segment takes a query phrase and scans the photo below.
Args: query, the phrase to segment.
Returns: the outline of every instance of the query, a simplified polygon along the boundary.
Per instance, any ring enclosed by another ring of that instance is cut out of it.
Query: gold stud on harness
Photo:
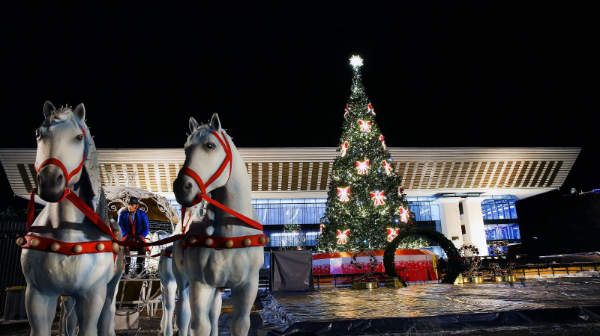
[[[248,238],[247,238],[243,240],[243,245],[246,246],[250,246],[251,244],[251,240]]]
[[[99,251],[100,251],[104,250],[105,246],[103,243],[98,243],[96,246],[96,250]]]
[[[75,245],[72,250],[73,250],[74,253],[80,253],[82,250],[82,246],[80,245]]]
[[[17,237],[16,244],[20,246],[21,246],[25,244],[26,242],[26,241],[23,237],[19,237],[18,239]]]
[[[52,243],[51,247],[50,247],[52,251],[56,252],[57,251],[60,249],[60,244],[59,244],[55,242],[56,243]]]
[[[37,239],[33,239],[31,242],[31,246],[35,247],[39,245],[40,241]]]
[[[227,240],[225,244],[227,246],[225,247],[231,248],[233,245],[233,241],[231,240]]]
[[[207,238],[205,242],[207,246],[211,246],[214,242],[212,238]]]

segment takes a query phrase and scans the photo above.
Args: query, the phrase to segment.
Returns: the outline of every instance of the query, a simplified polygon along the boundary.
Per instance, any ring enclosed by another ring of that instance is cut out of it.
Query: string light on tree
[[[385,203],[385,192],[383,191],[371,191],[370,196],[371,194],[371,198],[374,202],[374,205],[377,206],[386,204]]]
[[[370,132],[371,130],[371,121],[359,120],[359,125],[362,132]]]
[[[366,159],[368,160],[361,161],[357,161],[356,164],[357,174],[362,175],[366,174],[369,168],[370,164],[370,160]]]
[[[342,231],[338,230],[337,229],[337,234],[336,238],[338,239],[337,242],[337,244],[346,244],[347,242],[348,236],[349,238],[350,229],[347,229]]]
[[[349,186],[347,187],[338,187],[337,190],[337,194],[340,202],[349,202],[350,188]]]

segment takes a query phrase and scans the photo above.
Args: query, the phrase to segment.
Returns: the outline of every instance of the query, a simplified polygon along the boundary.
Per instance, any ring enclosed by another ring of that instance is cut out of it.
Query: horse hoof
[[[105,247],[106,246],[102,243],[98,243],[96,246],[96,250],[99,251],[103,251]]]
[[[75,253],[80,253],[82,250],[82,246],[80,245],[75,245],[72,250]]]
[[[65,302],[70,298],[66,295],[61,295],[60,298],[62,302]]]
[[[233,245],[233,241],[231,240],[227,240],[225,244],[227,246],[225,247],[231,248]]]
[[[31,246],[35,247],[39,245],[40,241],[37,239],[33,239],[31,242]]]
[[[250,246],[251,244],[251,240],[248,238],[247,238],[243,240],[243,245],[246,246]]]
[[[196,243],[197,241],[196,237],[190,237],[188,240],[189,244],[193,244],[192,245]]]
[[[258,241],[259,241],[260,244],[265,244],[266,240],[266,237],[262,236],[263,237],[260,237]]]
[[[118,244],[115,242],[113,242],[112,247],[112,248],[115,253],[119,253],[120,248]]]
[[[16,241],[17,245],[22,246],[26,243],[26,241],[23,237],[19,237]]]
[[[212,238],[207,238],[205,242],[205,243],[207,246],[211,246],[214,242]]]
[[[60,248],[60,244],[59,244],[55,242],[55,243],[52,244],[50,248],[51,248],[51,250],[55,252],[59,250]]]

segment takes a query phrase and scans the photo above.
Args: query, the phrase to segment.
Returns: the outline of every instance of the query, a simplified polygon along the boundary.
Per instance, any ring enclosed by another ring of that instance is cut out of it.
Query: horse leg
[[[188,336],[190,332],[190,322],[191,316],[189,295],[190,287],[189,282],[186,281],[181,275],[176,273],[176,278],[177,288],[179,292],[178,298],[176,302],[176,321],[178,328],[178,336]]]
[[[99,320],[104,304],[107,299],[107,285],[97,285],[94,291],[93,289],[86,293],[82,293],[75,297],[76,303],[75,308],[79,324],[79,331],[78,336],[85,336],[98,335],[98,326]]]
[[[115,329],[114,319],[116,308],[116,304],[115,304],[118,285],[121,278],[121,272],[117,271],[110,282],[107,286],[107,294],[101,314],[99,318],[98,325],[98,336],[116,336]],[[117,267],[118,271],[122,268]]]
[[[221,311],[222,303],[222,299],[221,292],[217,289],[216,288],[210,312],[211,330],[211,336],[217,336],[219,335],[218,330],[218,322]]]
[[[248,282],[232,289],[232,295],[233,315],[231,325],[231,334],[234,336],[247,336],[250,326],[250,315],[252,307],[257,295],[259,278],[255,277]]]
[[[160,335],[169,336],[173,336],[173,317],[175,306],[175,300],[177,289],[177,284],[172,273],[172,262],[171,258],[161,256],[159,263],[158,273],[162,287],[162,304],[163,312],[161,322],[161,328]]]
[[[190,310],[192,314],[191,329],[191,336],[209,336],[212,328],[209,318],[209,313],[213,302],[215,288],[195,281],[190,282]]]
[[[58,295],[45,295],[43,294],[32,286],[27,286],[26,293],[26,310],[31,329],[30,336],[50,336],[52,323],[56,313],[56,307]]]
[[[75,300],[71,297],[68,297],[67,301],[63,301],[61,305],[61,319],[60,324],[61,322],[62,335],[69,336],[75,336],[77,324],[77,317],[74,311]]]

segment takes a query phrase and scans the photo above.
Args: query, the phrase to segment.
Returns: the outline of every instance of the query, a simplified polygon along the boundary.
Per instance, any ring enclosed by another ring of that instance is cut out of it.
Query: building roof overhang
[[[402,177],[403,185],[408,196],[432,196],[447,193],[480,193],[484,195],[510,194],[518,198],[524,198],[559,188],[563,184],[582,148],[568,147],[409,147],[389,147],[388,151],[393,159],[392,167]],[[243,158],[252,181],[253,198],[325,198],[334,158],[339,154],[336,147],[269,147],[265,148],[237,148]],[[186,157],[182,149],[97,149],[103,185],[126,184],[164,195],[173,200],[172,184]],[[0,149],[0,158],[12,189],[16,195],[26,198],[36,183],[34,165],[36,149]]]

